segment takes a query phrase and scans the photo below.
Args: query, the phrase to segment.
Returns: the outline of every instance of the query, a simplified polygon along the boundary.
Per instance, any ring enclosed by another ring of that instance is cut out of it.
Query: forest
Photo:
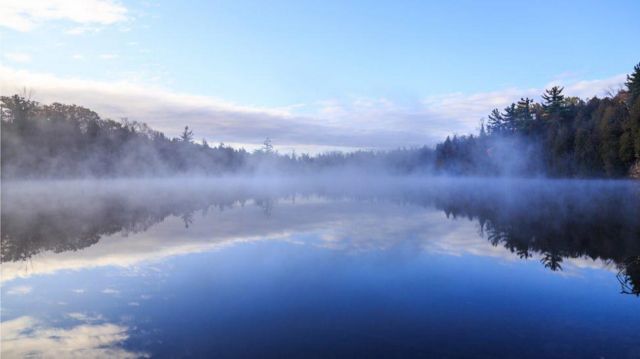
[[[494,109],[482,124],[479,135],[457,136],[450,137],[436,146],[435,168],[459,174],[508,175],[532,175],[541,174],[552,177],[607,178],[633,177],[640,178],[640,64],[637,64],[632,74],[627,75],[626,88],[603,98],[594,97],[587,99],[564,96],[562,87],[553,87],[541,95],[542,103],[537,103],[529,98],[522,98],[502,110]]]
[[[278,153],[268,137],[261,149],[252,152],[223,145],[211,146],[206,140],[196,141],[192,130],[187,125],[179,137],[169,138],[164,134],[136,121],[103,119],[95,111],[79,106],[56,103],[42,104],[21,95],[5,96],[0,98],[2,169],[2,179],[22,178],[135,177],[143,176],[208,175],[260,173],[311,174],[326,170],[362,170],[395,174],[423,173],[441,175],[550,177],[569,178],[640,178],[640,63],[628,76],[623,89],[602,98],[596,97],[582,99],[563,95],[563,87],[553,87],[542,94],[540,103],[525,97],[501,110],[495,109],[482,121],[479,134],[448,137],[434,147],[406,148],[391,150],[322,153],[314,156]]]

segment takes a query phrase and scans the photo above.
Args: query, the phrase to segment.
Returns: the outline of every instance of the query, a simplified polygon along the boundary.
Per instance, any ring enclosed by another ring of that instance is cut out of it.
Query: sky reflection
[[[423,184],[358,192],[331,189],[280,191],[258,189],[206,190],[194,197],[192,192],[98,193],[90,208],[80,208],[66,197],[53,194],[32,212],[20,210],[26,199],[15,197],[3,202],[2,323],[2,357],[20,357],[30,353],[51,353],[55,356],[216,356],[225,357],[250,356],[283,357],[314,353],[318,356],[386,355],[464,357],[476,352],[481,356],[560,357],[577,353],[614,358],[638,352],[640,317],[635,296],[623,295],[615,275],[627,275],[624,258],[638,256],[633,238],[638,234],[636,188],[625,185],[606,189],[616,207],[630,216],[612,220],[601,211],[617,214],[610,204],[598,202],[598,195],[589,196],[593,208],[576,206],[577,197],[529,187],[524,192],[539,194],[525,201],[514,192],[502,197],[497,190],[477,191],[478,187],[434,188],[426,190]],[[581,196],[603,188],[587,185],[576,189]],[[534,211],[540,197],[548,204],[543,213]],[[22,245],[13,238],[30,238],[32,246]],[[573,241],[570,230],[580,234],[581,241]],[[592,223],[596,213],[602,223]],[[630,284],[636,280],[629,269]],[[533,224],[547,221],[544,227]]]

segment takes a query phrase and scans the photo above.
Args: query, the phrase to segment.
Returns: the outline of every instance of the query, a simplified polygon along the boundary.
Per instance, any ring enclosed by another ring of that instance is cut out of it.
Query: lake
[[[2,358],[44,355],[48,357],[170,357],[451,358],[640,358],[640,184],[626,181],[606,181],[422,178],[279,179],[267,177],[259,179],[180,179],[2,183],[1,322]]]

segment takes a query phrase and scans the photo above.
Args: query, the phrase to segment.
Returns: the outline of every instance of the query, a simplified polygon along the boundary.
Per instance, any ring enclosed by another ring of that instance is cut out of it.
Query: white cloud
[[[147,357],[148,355],[144,353],[128,351],[119,346],[129,338],[127,327],[108,323],[100,324],[84,324],[69,328],[62,328],[50,326],[32,317],[24,316],[18,318],[2,322],[1,357],[6,358],[41,357],[58,358],[72,357],[77,358],[98,358],[107,357],[132,358]]]
[[[84,55],[80,54],[73,54],[71,57],[72,59],[77,60],[84,60]]]
[[[358,141],[360,146],[366,146],[369,141],[357,133],[348,133],[344,127],[328,126],[317,119],[295,116],[286,108],[266,108],[254,106],[243,106],[210,97],[171,92],[158,87],[140,85],[125,81],[109,82],[92,81],[77,79],[64,79],[46,74],[39,74],[0,66],[0,93],[7,95],[14,93],[25,86],[35,91],[37,100],[46,103],[55,101],[79,104],[95,110],[103,116],[116,119],[126,117],[132,120],[147,122],[153,127],[171,136],[177,135],[186,124],[195,129],[197,137],[205,137],[212,143],[222,142],[229,143],[262,143],[265,137],[271,137],[280,140],[275,144],[290,144],[340,146],[347,146]],[[367,129],[360,129],[360,133],[366,134]]]
[[[626,74],[622,74],[605,79],[577,81],[565,86],[565,92],[570,95],[584,98],[594,96],[598,96],[602,97],[607,95],[609,90],[614,90],[622,88],[626,80]],[[550,87],[553,85],[564,85],[558,82],[559,83],[551,83],[546,87]]]
[[[104,319],[102,315],[90,315],[83,313],[77,312],[73,312],[71,313],[67,313],[67,316],[75,320],[84,322],[88,322],[103,321]]]
[[[30,62],[32,58],[30,54],[21,52],[10,52],[3,55],[8,60],[12,62],[21,63],[25,63]]]
[[[102,293],[107,294],[118,294],[121,292],[118,290],[113,289],[109,288],[105,288],[107,289],[102,290]]]
[[[30,31],[45,21],[64,20],[80,24],[93,24],[108,25],[126,20],[127,9],[119,3],[109,0],[84,0],[80,1],[74,0],[4,0],[0,2],[0,25],[18,31]]]
[[[14,93],[25,87],[35,90],[36,100],[47,103],[54,101],[79,104],[97,111],[101,116],[116,119],[124,117],[146,123],[171,137],[177,135],[186,124],[193,128],[198,138],[204,137],[211,143],[244,144],[261,144],[266,136],[272,138],[278,149],[294,149],[316,152],[320,149],[393,148],[407,146],[433,145],[452,133],[465,134],[477,132],[480,118],[484,117],[495,107],[501,108],[521,97],[537,97],[543,92],[543,88],[513,88],[473,94],[450,94],[407,103],[398,103],[385,98],[350,98],[346,100],[321,101],[314,104],[298,104],[277,108],[240,105],[211,97],[173,92],[160,87],[126,81],[104,82],[53,76],[0,66],[0,93],[7,95]],[[624,81],[624,75],[618,75],[607,79],[569,83],[564,89],[567,95],[584,97],[598,95]]]
[[[7,294],[12,295],[24,295],[28,294],[32,292],[32,287],[28,286],[17,286],[10,288],[7,292]]]
[[[494,91],[471,94],[456,93],[431,97],[424,100],[423,104],[434,113],[449,118],[456,118],[465,122],[477,124],[480,118],[486,117],[493,108],[502,109],[521,98],[528,97],[539,101],[541,95],[545,89],[557,85],[563,86],[559,81],[552,81],[543,88],[510,88]],[[627,75],[621,74],[609,78],[586,81],[580,81],[564,84],[564,94],[584,98],[595,96],[604,96],[609,89],[617,88],[624,82]]]

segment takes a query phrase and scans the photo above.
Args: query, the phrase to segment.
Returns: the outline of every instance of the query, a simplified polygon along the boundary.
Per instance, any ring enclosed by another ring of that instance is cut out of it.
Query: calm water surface
[[[279,182],[272,179],[261,181],[218,180],[73,182],[2,184],[1,316],[2,358],[44,355],[48,357],[290,357],[565,358],[640,358],[640,185],[628,182],[514,180],[508,181],[424,179],[336,182]]]

